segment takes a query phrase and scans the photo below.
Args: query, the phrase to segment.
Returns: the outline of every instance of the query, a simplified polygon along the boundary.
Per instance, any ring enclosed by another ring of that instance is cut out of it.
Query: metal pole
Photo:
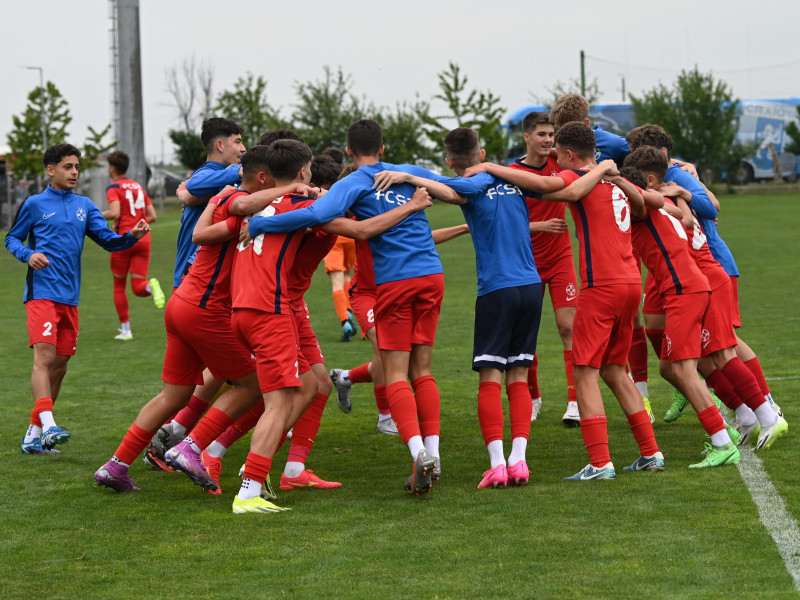
[[[45,101],[46,100],[43,73],[43,68],[38,66],[24,66],[23,68],[30,70],[38,70],[40,78],[40,96],[41,122],[43,146],[43,153],[48,148],[47,132],[46,128]]]
[[[586,89],[585,66],[585,53],[582,49],[580,52],[580,67],[581,95],[585,97],[586,95]]]

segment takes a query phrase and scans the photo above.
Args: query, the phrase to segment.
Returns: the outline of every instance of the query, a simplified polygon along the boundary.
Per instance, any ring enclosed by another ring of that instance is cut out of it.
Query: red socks
[[[747,361],[743,361],[743,364],[752,372],[760,387],[763,395],[767,395],[770,394],[770,389],[768,385],[759,361],[757,356]]]
[[[120,322],[123,323],[129,321],[129,307],[126,292],[126,278],[113,276],[113,300]]]
[[[581,431],[590,459],[591,465],[598,468],[604,466],[611,460],[609,451],[607,431],[607,419],[605,415],[596,415],[590,417],[582,418],[580,422]]]
[[[209,403],[194,395],[192,395],[188,405],[178,412],[174,419],[188,431],[192,430],[209,407]]]
[[[714,369],[705,379],[707,385],[715,390],[714,392],[728,408],[734,411],[744,403],[737,393],[733,385],[719,369]]]
[[[440,434],[440,407],[441,403],[439,391],[434,378],[430,375],[426,375],[416,379],[411,382],[416,402],[417,414],[419,422],[420,433],[424,437]]]
[[[386,415],[392,414],[391,413],[389,405],[386,394],[386,388],[385,384],[380,386],[374,386],[374,394],[376,401],[376,403],[379,414]]]
[[[572,350],[565,350],[563,351],[568,391],[568,402],[577,401],[576,388],[574,378],[574,362],[572,352]]]
[[[627,416],[630,427],[636,441],[639,446],[641,456],[651,456],[659,451],[654,434],[653,428],[646,410],[643,410]]]
[[[226,448],[230,448],[234,443],[246,435],[257,423],[265,409],[262,399],[246,413],[241,417],[221,435],[216,439],[220,444]]]
[[[712,406],[698,413],[698,417],[702,426],[706,432],[710,436],[726,428],[725,427],[724,421],[719,411],[716,406]]]
[[[407,444],[409,439],[417,435],[421,435],[419,425],[417,419],[417,408],[414,394],[409,383],[405,381],[399,381],[387,386],[386,393],[392,417],[396,424],[403,443]]]
[[[526,382],[516,382],[506,386],[506,392],[508,396],[512,439],[521,438],[529,439],[531,426],[532,405],[530,393]]]
[[[541,392],[538,385],[538,353],[535,353],[531,364],[528,371],[528,385],[530,394],[532,398],[541,398]]]
[[[129,429],[114,455],[121,462],[131,465],[143,450],[147,447],[156,431],[149,432],[140,427],[134,422]]]
[[[146,297],[151,295],[151,292],[147,290],[148,284],[148,280],[144,278],[138,277],[131,277],[131,287],[134,294],[139,297]]]
[[[650,341],[653,348],[657,356],[657,357],[661,358],[662,354],[664,331],[666,330],[660,329],[646,329],[645,332],[647,337]]]
[[[213,441],[227,429],[233,422],[230,416],[215,407],[211,407],[206,414],[198,423],[194,428],[189,435],[191,439],[198,447],[202,451]]]
[[[503,440],[503,433],[504,419],[502,405],[502,389],[501,384],[493,382],[484,382],[479,384],[478,403],[478,414],[479,422],[484,441],[487,446],[491,441]]]
[[[725,376],[735,387],[739,396],[749,408],[754,411],[767,400],[762,393],[757,381],[751,372],[738,357],[734,357],[727,363],[723,366],[722,371]]]
[[[369,371],[369,367],[371,363],[365,363],[349,371],[349,378],[352,383],[359,383],[372,382],[372,377]]]
[[[250,479],[263,485],[268,475],[271,468],[273,459],[250,452],[249,452],[246,459],[244,477],[246,479]]]
[[[301,446],[307,448],[309,452],[314,444],[315,439],[320,427],[321,420],[328,396],[322,394],[318,394],[309,406],[308,406],[294,425],[289,455],[289,460],[291,461],[292,452],[296,446]],[[306,462],[303,460],[298,460],[295,462]],[[308,452],[304,453],[307,457]]]
[[[633,328],[633,336],[628,358],[634,383],[643,382],[647,382],[648,378],[648,365],[647,342],[644,327]]]

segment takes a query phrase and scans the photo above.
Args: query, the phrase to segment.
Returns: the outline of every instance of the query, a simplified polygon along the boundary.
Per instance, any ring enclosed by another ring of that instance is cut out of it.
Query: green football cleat
[[[757,451],[771,448],[774,442],[788,431],[788,425],[783,417],[778,417],[776,423],[772,426],[766,429],[762,429],[761,433],[758,436],[755,450]]]
[[[669,423],[677,420],[682,414],[688,403],[687,398],[678,392],[673,393],[673,400],[672,404],[664,416],[664,421]]]
[[[701,463],[692,464],[687,468],[694,469],[712,467],[716,467],[731,464],[735,465],[739,463],[740,459],[740,454],[738,448],[731,442],[721,446],[712,446]]]
[[[738,445],[741,447],[755,440],[757,440],[760,434],[761,426],[757,420],[754,424],[746,426],[740,424],[739,434],[740,432],[740,441]]]
[[[643,403],[651,424],[655,422],[655,417],[652,410],[651,404],[648,398],[644,397],[643,398]]]
[[[157,309],[163,309],[166,303],[166,299],[159,282],[157,278],[151,278],[148,283],[149,283],[154,303]]]
[[[742,438],[741,434],[735,428],[730,425],[726,423],[726,430],[732,442],[735,446],[739,446]]]
[[[280,507],[266,500],[260,496],[253,497],[247,500],[241,500],[237,493],[232,505],[232,511],[234,514],[257,513],[277,513],[292,510],[289,508]]]

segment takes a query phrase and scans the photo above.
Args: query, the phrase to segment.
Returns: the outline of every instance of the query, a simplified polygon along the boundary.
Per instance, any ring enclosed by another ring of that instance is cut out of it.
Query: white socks
[[[768,402],[764,402],[754,410],[755,414],[763,429],[771,427],[777,422],[777,416]],[[40,414],[40,419],[44,422]]]
[[[216,458],[220,458],[224,457],[225,453],[227,452],[227,448],[215,440],[206,448],[206,453],[211,456]]]
[[[749,407],[743,404],[738,407],[734,411],[737,418],[743,426],[747,426],[748,427],[756,423],[757,419],[755,414]]]
[[[24,443],[29,443],[36,439],[41,438],[42,432],[42,428],[38,426],[31,424],[28,429],[25,435],[24,439]]]
[[[56,424],[54,420],[53,413],[50,411],[43,411],[39,413],[39,418],[42,423],[42,430],[46,431],[52,427],[56,427]]]
[[[486,446],[489,453],[490,461],[492,469],[500,465],[506,465],[503,448],[503,440],[496,440],[491,442]]]
[[[526,460],[526,452],[528,439],[522,437],[512,438],[512,450],[508,460],[508,465],[513,465],[522,460]]]
[[[120,329],[121,333],[129,333],[131,332],[131,328],[130,321],[128,321],[121,323]]]
[[[439,435],[432,435],[424,438],[424,446],[430,455],[434,457],[439,457]]]
[[[732,441],[731,440],[728,433],[726,428],[724,428],[710,436],[712,445],[717,447],[722,446]]]
[[[416,460],[420,451],[425,449],[422,439],[421,435],[416,435],[409,439],[407,445],[411,453],[413,460],[417,461]]]
[[[644,398],[649,398],[648,385],[649,384],[645,381],[641,382],[635,382],[635,385],[640,394]]]
[[[284,475],[291,478],[298,477],[305,469],[304,463],[292,461],[291,462],[287,462],[284,471]]]
[[[260,495],[263,485],[251,479],[243,479],[241,487],[238,493],[238,497],[242,500],[247,500]]]

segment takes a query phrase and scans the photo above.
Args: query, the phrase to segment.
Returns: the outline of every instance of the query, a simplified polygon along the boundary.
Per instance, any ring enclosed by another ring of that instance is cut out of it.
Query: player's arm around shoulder
[[[392,228],[411,214],[425,209],[432,206],[431,196],[425,187],[418,187],[409,201],[386,212],[371,218],[360,221],[339,217],[321,226],[324,231],[359,240],[366,240]]]
[[[576,202],[585,196],[603,179],[619,174],[616,165],[613,160],[607,159],[598,164],[580,177],[574,178],[567,182],[565,179],[558,175],[554,177],[547,177],[544,179],[552,179],[558,182],[559,187],[552,192],[544,195],[543,199],[551,201],[572,202]]]
[[[542,176],[528,171],[503,166],[488,162],[484,162],[470,167],[465,170],[464,175],[467,178],[472,177],[482,172],[503,180],[517,186],[537,193],[544,194],[558,191],[564,187],[564,181],[557,177]]]
[[[213,223],[214,214],[219,208],[218,202],[213,201],[219,199],[215,196],[208,204],[199,218],[192,233],[192,243],[202,246],[221,243],[234,237],[234,233],[230,231],[227,221],[223,220],[217,223]]]

